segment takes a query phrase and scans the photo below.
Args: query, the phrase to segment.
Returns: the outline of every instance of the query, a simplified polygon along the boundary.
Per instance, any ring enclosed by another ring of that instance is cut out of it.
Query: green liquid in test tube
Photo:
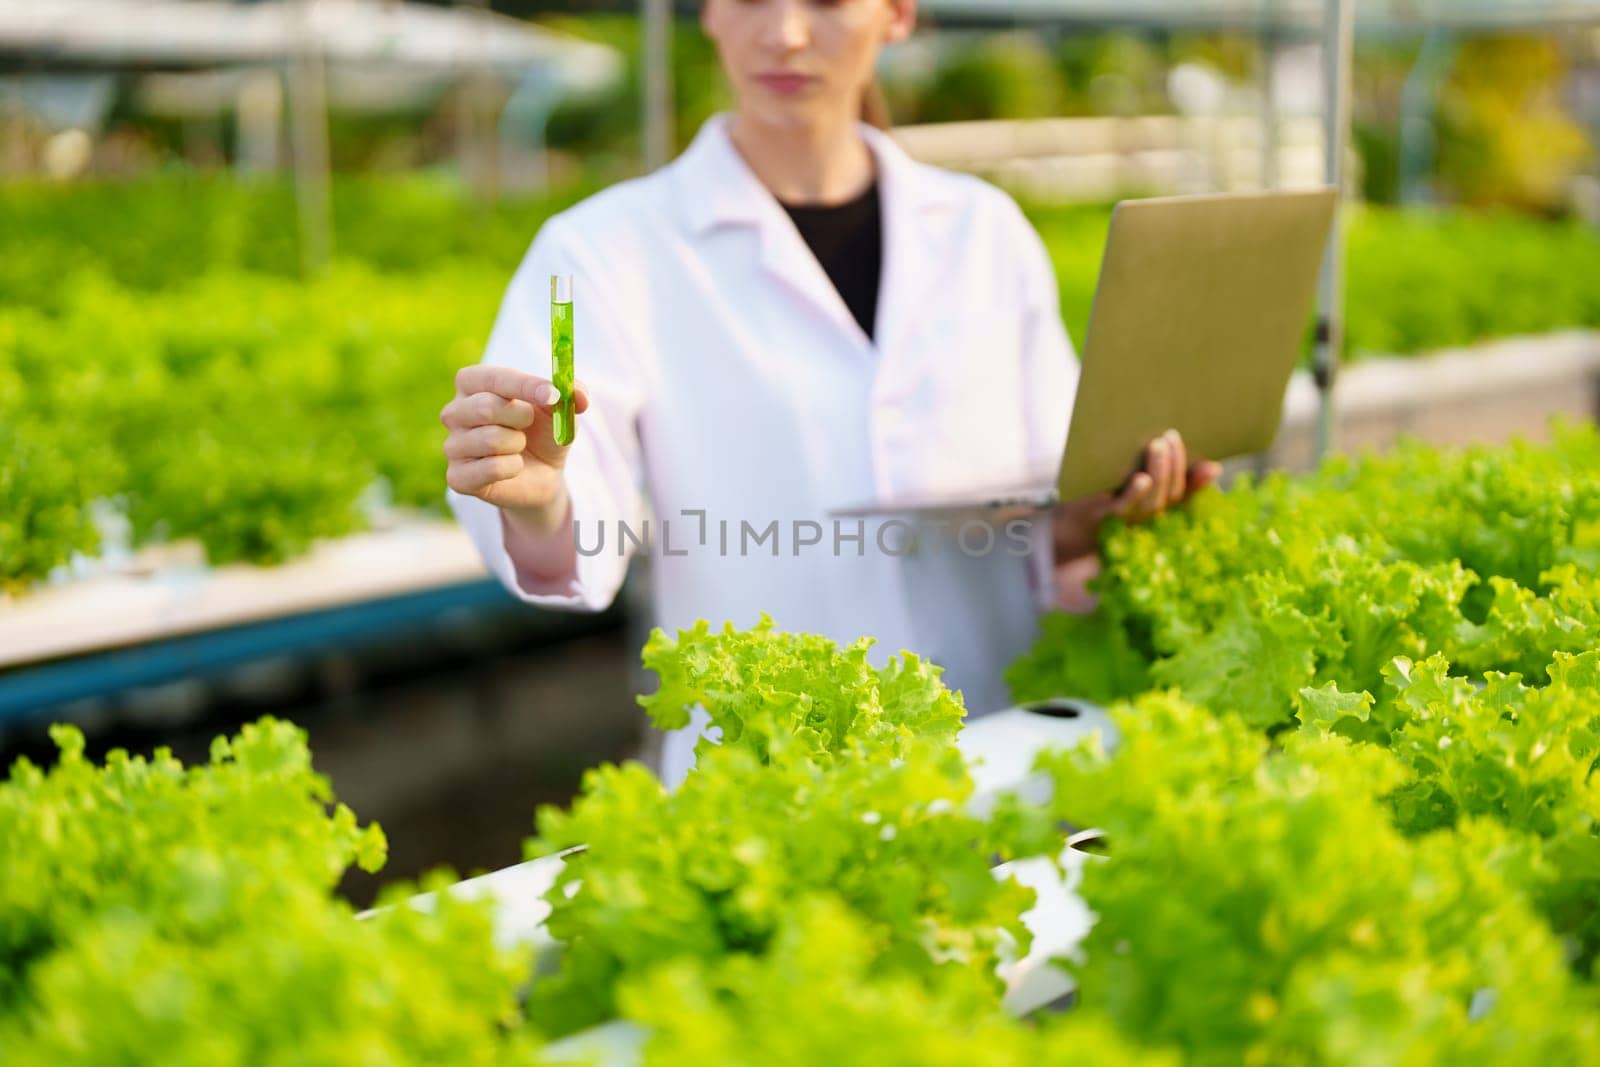
[[[552,382],[561,393],[553,412],[553,437],[559,445],[570,445],[575,438],[575,414],[573,409],[574,375],[573,308],[572,298],[573,281],[571,275],[551,275]]]

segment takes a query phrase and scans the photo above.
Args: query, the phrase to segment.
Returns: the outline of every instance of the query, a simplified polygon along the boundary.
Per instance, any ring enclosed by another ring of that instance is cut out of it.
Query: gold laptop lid
[[[1269,448],[1277,432],[1288,381],[1307,334],[1319,270],[1334,214],[1336,190],[1159,198],[1121,202],[1114,213],[1083,350],[1082,369],[1058,481],[1060,498],[1071,499],[1114,489],[1139,465],[1143,444],[1172,426],[1181,431],[1190,455],[1220,460]]]

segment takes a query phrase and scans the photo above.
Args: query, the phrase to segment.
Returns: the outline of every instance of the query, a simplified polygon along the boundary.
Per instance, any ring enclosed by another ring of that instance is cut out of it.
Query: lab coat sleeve
[[[1018,282],[1024,305],[1023,379],[1027,384],[1024,398],[1029,471],[1031,476],[1045,482],[1054,482],[1065,443],[1078,377],[1077,359],[1060,314],[1059,293],[1054,267],[1042,238],[1014,203],[1010,204],[1016,232],[1015,246],[1021,277]],[[1031,524],[1029,558],[1030,580],[1039,610],[1048,611],[1057,607],[1051,515],[1046,513]]]
[[[551,377],[549,278],[552,273],[573,275],[575,375],[588,389],[590,406],[577,420],[577,432],[564,468],[573,522],[551,534],[552,538],[580,538],[575,570],[562,577],[538,581],[519,571],[505,547],[505,527],[499,507],[447,488],[447,501],[491,571],[511,593],[523,601],[561,610],[601,612],[612,603],[623,581],[635,542],[618,536],[621,522],[640,532],[644,511],[642,464],[637,426],[645,395],[641,352],[614,305],[614,293],[562,215],[546,220],[508,286],[481,362],[511,367],[545,377]]]

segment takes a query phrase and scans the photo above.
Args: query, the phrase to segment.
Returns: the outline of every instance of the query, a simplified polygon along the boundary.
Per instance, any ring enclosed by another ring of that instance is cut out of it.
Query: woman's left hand
[[[1133,473],[1118,493],[1103,493],[1057,505],[1053,513],[1054,561],[1059,568],[1096,553],[1100,526],[1109,518],[1118,518],[1131,524],[1148,521],[1172,506],[1178,505],[1217,479],[1221,465],[1209,460],[1190,461],[1183,440],[1176,430],[1170,430],[1147,443],[1143,468]]]

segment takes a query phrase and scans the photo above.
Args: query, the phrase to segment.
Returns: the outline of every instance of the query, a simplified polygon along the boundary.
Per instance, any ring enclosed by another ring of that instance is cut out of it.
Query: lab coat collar
[[[761,223],[779,203],[749,167],[727,133],[732,115],[725,112],[713,115],[704,122],[692,142],[673,164],[677,196],[689,232],[698,236],[723,223]],[[911,158],[888,134],[864,122],[857,127],[875,154],[885,203],[908,206],[913,210],[936,209],[955,202],[949,189],[926,173],[931,168]]]
[[[689,146],[673,164],[676,195],[687,231],[697,238],[722,225],[753,225],[760,231],[762,266],[801,295],[866,349],[873,346],[771,192],[752,171],[727,134],[731,115],[723,112],[707,119]],[[956,190],[946,175],[910,157],[888,134],[868,124],[858,122],[858,128],[876,157],[884,224],[883,268],[874,334],[877,348],[884,349],[897,331],[915,315],[919,295],[937,262],[928,242],[957,201]]]

